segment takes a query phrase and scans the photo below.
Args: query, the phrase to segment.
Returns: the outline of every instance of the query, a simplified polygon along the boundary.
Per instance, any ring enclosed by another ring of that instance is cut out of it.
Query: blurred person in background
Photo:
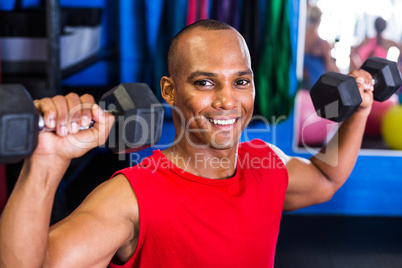
[[[304,68],[303,83],[303,87],[310,89],[320,76],[325,73],[331,71],[339,72],[334,60],[331,56],[331,52],[332,46],[326,41],[320,38],[318,34],[318,28],[321,22],[322,11],[318,7],[309,5],[307,12],[307,21],[305,41]]]
[[[351,53],[350,60],[351,58],[350,70],[359,69],[364,62],[367,58],[374,57],[387,58],[388,52],[392,46],[400,50],[400,45],[393,41],[383,37],[383,33],[387,26],[387,23],[382,17],[377,17],[374,23],[374,27],[376,32],[376,36],[371,38],[365,38],[358,46],[351,49]]]

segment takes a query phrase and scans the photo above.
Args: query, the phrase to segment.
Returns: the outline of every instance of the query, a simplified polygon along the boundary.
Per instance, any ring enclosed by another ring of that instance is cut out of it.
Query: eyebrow
[[[253,75],[253,71],[250,69],[246,69],[248,70],[240,71],[236,74],[239,76],[249,75]]]
[[[199,76],[216,77],[219,75],[217,74],[212,72],[196,71],[194,72],[193,72],[188,76],[187,80],[191,80]],[[252,75],[253,75],[253,71],[249,69],[241,71],[240,71],[236,73],[237,76]]]
[[[198,71],[194,71],[196,72],[193,72],[189,75],[187,79],[190,80],[194,79],[195,77],[202,76],[212,77],[216,77],[217,75],[216,73],[208,72]]]

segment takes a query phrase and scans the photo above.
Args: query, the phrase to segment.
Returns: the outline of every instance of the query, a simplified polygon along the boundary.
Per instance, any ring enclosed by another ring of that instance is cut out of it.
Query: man
[[[114,117],[101,111],[88,94],[80,97],[73,94],[35,101],[36,107],[43,113],[47,127],[56,128],[56,133],[41,133],[36,151],[25,162],[19,179],[3,214],[0,230],[0,266],[7,267],[106,267],[110,261],[117,264],[127,263],[134,267],[186,267],[190,266],[221,267],[272,267],[281,214],[282,210],[292,210],[329,200],[350,174],[357,157],[366,121],[372,102],[372,77],[362,70],[354,72],[363,100],[358,110],[339,129],[339,144],[331,143],[325,148],[327,157],[325,162],[313,156],[310,160],[287,157],[278,149],[258,140],[247,143],[239,144],[241,132],[250,120],[253,112],[254,88],[249,52],[244,40],[236,30],[226,24],[206,19],[187,27],[174,38],[168,56],[169,76],[161,79],[162,95],[168,104],[174,106],[175,144],[163,151],[156,151],[140,165],[119,172],[110,180],[98,186],[70,216],[49,228],[50,213],[56,188],[71,159],[89,151],[73,145],[68,141],[71,136],[94,147],[104,142]],[[81,114],[75,114],[67,126],[65,119],[69,109],[82,104]],[[87,126],[92,118],[96,122],[93,128],[78,132],[78,125]],[[330,165],[336,158],[339,164],[335,166]],[[263,160],[267,157],[271,161],[269,166]]]

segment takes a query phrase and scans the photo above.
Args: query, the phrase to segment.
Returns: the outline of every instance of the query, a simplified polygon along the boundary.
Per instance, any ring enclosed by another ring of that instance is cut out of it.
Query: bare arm
[[[42,267],[48,241],[48,233],[50,220],[50,216],[57,184],[48,178],[51,177],[61,179],[66,168],[66,163],[55,164],[54,171],[49,171],[43,168],[41,161],[37,161],[33,159],[25,162],[19,178],[16,184],[2,215],[0,226],[0,267]]]
[[[331,46],[328,42],[325,41],[324,40],[322,50],[323,48],[323,56],[327,72],[333,71],[335,72],[339,72],[339,70],[337,66],[336,65],[335,61],[332,57],[331,55],[331,51],[332,47]]]
[[[350,70],[352,71],[358,69],[362,66],[363,62],[363,61],[360,57],[358,51],[369,42],[369,38],[365,38],[358,46],[354,47],[351,48],[350,59]]]
[[[117,260],[123,262],[127,261],[134,251],[136,247],[138,236],[139,221],[137,201],[128,180],[122,175],[118,176],[105,182],[96,188],[73,213],[63,220],[50,228],[48,249],[46,255],[44,267],[106,267],[117,251]]]
[[[297,158],[290,158],[286,164],[289,174],[289,183],[285,200],[284,210],[289,211],[320,203],[330,200],[335,192],[342,186],[349,176],[356,162],[360,148],[367,118],[370,111],[373,99],[372,88],[372,78],[368,73],[362,70],[352,72],[352,75],[356,77],[362,97],[363,101],[361,105],[358,109],[349,119],[342,123],[337,133],[333,138],[319,153],[308,160]]]
[[[128,182],[122,178],[117,178],[101,186],[69,217],[53,227],[49,228],[50,215],[54,196],[59,183],[72,158],[79,157],[92,148],[105,142],[114,118],[110,115],[104,113],[95,105],[92,96],[85,95],[80,98],[73,93],[65,97],[60,96],[35,102],[36,107],[43,113],[47,128],[56,128],[56,133],[40,133],[38,145],[33,155],[25,161],[22,171],[14,189],[4,210],[0,224],[0,267],[40,267],[44,266],[75,267],[77,263],[87,263],[91,266],[104,265],[119,247],[134,239],[135,235],[134,229],[136,200],[130,187],[126,187]],[[87,126],[92,118],[96,122],[93,128],[78,132],[77,125]],[[130,197],[135,209],[130,209],[123,205],[116,206],[117,202],[129,201]],[[82,106],[73,116],[67,117],[68,111],[78,105]],[[95,249],[100,255],[93,254]],[[115,195],[116,191],[120,193]]]

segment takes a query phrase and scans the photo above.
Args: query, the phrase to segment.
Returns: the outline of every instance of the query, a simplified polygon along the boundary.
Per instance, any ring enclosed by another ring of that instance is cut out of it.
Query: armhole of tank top
[[[272,144],[266,142],[266,143],[277,155],[283,163],[286,166],[291,157],[287,155],[280,149],[276,146]]]
[[[129,182],[132,189],[136,197],[137,201],[138,208],[139,214],[139,231],[137,244],[135,249],[132,255],[128,261],[126,263],[130,262],[132,259],[136,258],[143,244],[145,239],[146,225],[147,219],[145,211],[146,211],[145,206],[146,206],[144,200],[143,196],[141,192],[140,187],[136,184],[135,179],[130,179],[129,180],[128,175],[130,175],[123,172],[118,173],[121,174],[126,177],[126,178]]]

